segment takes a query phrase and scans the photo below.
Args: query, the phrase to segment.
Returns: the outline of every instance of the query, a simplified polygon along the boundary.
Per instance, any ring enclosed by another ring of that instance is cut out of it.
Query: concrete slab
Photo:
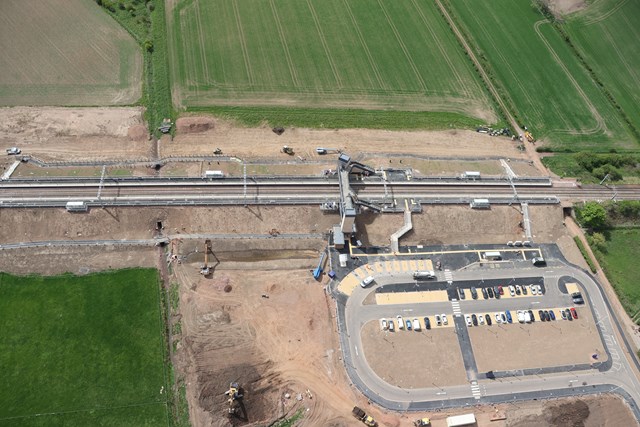
[[[403,292],[381,293],[376,294],[376,304],[380,305],[399,304],[425,303],[432,302],[444,302],[448,301],[448,296],[446,290],[436,290],[432,291],[412,292]]]

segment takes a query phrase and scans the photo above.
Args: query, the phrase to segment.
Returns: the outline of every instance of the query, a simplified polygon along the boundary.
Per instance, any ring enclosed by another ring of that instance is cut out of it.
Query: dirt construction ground
[[[458,341],[454,328],[444,328],[418,332],[401,330],[393,332],[382,331],[378,321],[370,321],[362,327],[362,349],[368,364],[377,375],[389,384],[408,389],[445,386],[466,384],[466,375],[461,354],[458,350]]]

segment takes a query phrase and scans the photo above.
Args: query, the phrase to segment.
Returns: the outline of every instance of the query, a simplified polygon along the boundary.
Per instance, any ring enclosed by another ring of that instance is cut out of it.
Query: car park
[[[414,331],[420,331],[421,329],[421,327],[418,319],[416,318],[414,318],[412,324]]]
[[[388,323],[388,330],[391,332],[395,331],[394,330],[394,324],[393,319],[390,319]]]
[[[404,324],[402,316],[398,315],[396,319],[397,319],[398,329],[404,329]]]
[[[485,300],[490,298],[489,297],[488,292],[486,288],[483,288],[481,289],[483,297]]]
[[[487,293],[488,291],[489,298],[494,298],[494,291],[492,287],[488,287],[490,288],[487,288]]]
[[[465,295],[464,290],[463,288],[458,288],[458,292],[460,300],[464,300],[465,299]]]
[[[525,318],[524,311],[520,310],[518,310],[517,313],[517,318],[519,323],[523,323],[525,322]]]
[[[381,322],[381,329],[383,330],[387,330],[388,326],[387,320],[385,319],[381,319],[380,324]]]
[[[444,325],[448,325],[448,320],[446,314],[441,314],[442,324]]]
[[[425,316],[424,319],[425,329],[429,330],[430,329],[431,329],[430,319],[429,318]]]
[[[483,315],[482,314],[478,314],[477,317],[478,317],[478,321],[479,325],[483,325],[485,324],[485,320]]]
[[[544,314],[543,310],[539,310],[538,313],[540,321],[545,321],[546,319],[544,315]]]
[[[472,326],[472,322],[471,317],[469,314],[466,314],[464,315],[466,324],[468,327]]]
[[[371,284],[374,280],[375,279],[371,276],[369,276],[362,280],[361,284],[361,287],[365,288]]]
[[[406,321],[406,326],[407,330],[411,330],[412,328],[412,323],[408,318]]]
[[[571,315],[572,315],[574,319],[578,319],[578,315],[576,309],[572,307],[573,308],[570,308]]]
[[[506,318],[508,323],[512,323],[512,318],[511,314],[509,310],[506,310],[505,312]]]
[[[477,316],[474,314],[471,315],[472,322],[474,326],[477,326],[478,324]]]
[[[490,315],[488,314],[485,315],[486,323],[489,326],[493,325],[492,324],[492,320]]]
[[[475,287],[471,287],[470,289],[471,295],[473,299],[477,299],[478,298],[478,294],[476,289]]]
[[[515,287],[513,285],[509,285],[509,292],[512,297],[515,296]]]
[[[515,291],[516,295],[521,295],[522,293],[522,287],[520,285],[516,285],[515,287]]]
[[[556,318],[555,314],[553,310],[549,310],[549,314],[550,320],[555,321],[556,319]]]
[[[435,315],[436,326],[440,326],[442,325],[442,321],[440,317],[440,315]]]

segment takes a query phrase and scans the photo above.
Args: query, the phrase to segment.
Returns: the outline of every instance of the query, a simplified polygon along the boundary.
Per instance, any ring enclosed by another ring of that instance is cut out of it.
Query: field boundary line
[[[429,24],[427,19],[423,12],[420,8],[416,0],[411,0],[413,5],[425,27],[431,35],[434,40],[437,47],[448,66],[450,70],[454,75],[459,85],[463,88],[463,92],[466,97],[472,99],[471,92],[468,87],[466,83],[464,82],[456,68],[453,65],[450,58],[446,53],[446,51],[443,46],[442,42],[433,29]]]
[[[248,50],[246,44],[246,40],[243,29],[237,4],[237,0],[232,0],[233,10],[240,39],[241,48],[250,85],[254,85],[255,83],[248,53]]]
[[[314,7],[310,0],[306,0],[308,6],[313,20],[316,26],[316,29],[319,34],[320,40],[326,55],[339,89],[343,88],[343,84],[334,61],[327,43],[326,38],[320,24],[319,19],[316,12]]]
[[[0,421],[23,419],[45,416],[58,415],[69,414],[101,410],[119,409],[133,407],[137,407],[159,405],[167,406],[167,401],[155,401],[153,402],[146,402],[134,404],[112,406],[96,407],[82,409],[76,410],[53,412],[40,413],[18,416],[0,418]]]
[[[592,129],[587,129],[579,133],[581,135],[586,135],[595,134],[601,131],[606,131],[607,129],[604,120],[576,80],[566,67],[564,63],[546,39],[542,34],[539,28],[542,24],[551,23],[546,19],[535,22],[534,29],[553,57],[556,62],[562,69],[587,106],[596,121],[596,126]]]
[[[403,52],[413,71],[417,79],[419,84],[423,91],[427,92],[427,87],[425,82],[420,74],[418,69],[401,36],[383,4],[381,0],[377,0],[378,3],[384,15],[386,20]]]
[[[196,15],[196,29],[200,43],[199,49],[204,75],[204,79],[208,84],[211,80],[210,78],[206,55],[204,47],[206,46],[204,34],[202,30],[202,18],[199,6],[201,0],[195,0],[194,5],[194,11]]]
[[[600,22],[606,19],[618,11],[622,7],[626,4],[628,0],[621,0],[618,4],[614,6],[603,14],[590,18],[586,18],[583,23],[583,26],[589,26]]]
[[[384,81],[381,76],[377,66],[371,54],[371,52],[366,44],[360,29],[355,18],[347,0],[343,0],[344,5],[351,20],[353,24],[354,29],[364,50],[371,67],[382,89],[389,90],[388,85]]]
[[[282,45],[284,50],[286,59],[289,69],[293,83],[295,87],[300,87],[300,83],[298,79],[294,64],[292,59],[290,53],[286,39],[286,35],[284,33],[274,0],[269,0],[269,2],[275,22],[276,26],[280,39]]]
[[[629,65],[625,59],[625,56],[623,55],[615,41],[611,35],[610,31],[604,26],[601,27],[605,36],[618,57],[619,61],[623,64],[632,79],[636,85],[636,86],[640,86],[640,82],[637,74],[633,68]]]

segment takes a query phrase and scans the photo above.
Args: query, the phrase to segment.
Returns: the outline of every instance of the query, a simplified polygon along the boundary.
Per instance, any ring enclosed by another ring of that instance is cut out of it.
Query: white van
[[[361,283],[361,287],[365,288],[371,284],[374,280],[375,279],[371,276],[367,276]]]
[[[414,271],[413,274],[413,278],[414,280],[427,279],[434,279],[435,277],[435,272],[433,271]]]

